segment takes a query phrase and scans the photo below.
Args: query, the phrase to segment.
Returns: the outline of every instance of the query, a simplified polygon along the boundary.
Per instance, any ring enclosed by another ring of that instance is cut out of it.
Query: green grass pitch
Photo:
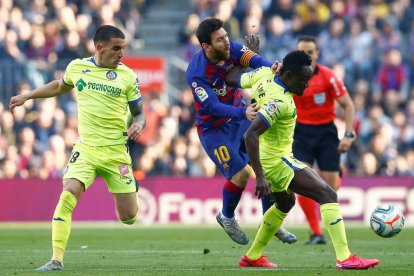
[[[304,227],[299,228],[287,227],[299,237],[298,243],[291,245],[283,244],[276,239],[272,240],[265,251],[271,261],[276,262],[280,267],[274,270],[254,268],[238,268],[237,263],[240,256],[246,252],[249,247],[234,244],[218,225],[206,226],[127,226],[111,224],[81,224],[75,222],[65,257],[65,271],[58,274],[81,275],[189,275],[193,274],[214,275],[252,275],[277,273],[283,275],[356,275],[414,275],[414,228],[405,228],[398,236],[388,239],[378,237],[367,227],[349,226],[347,232],[351,251],[365,257],[376,257],[382,262],[374,269],[363,271],[336,271],[334,251],[330,242],[326,245],[305,246],[304,243],[308,237],[308,229]],[[33,270],[49,260],[51,254],[50,243],[51,230],[49,224],[0,224],[0,275],[39,275]],[[257,228],[245,228],[252,242]]]

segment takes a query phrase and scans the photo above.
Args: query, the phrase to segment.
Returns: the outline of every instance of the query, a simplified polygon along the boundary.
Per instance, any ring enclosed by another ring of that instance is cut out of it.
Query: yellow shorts
[[[131,166],[132,162],[126,145],[102,146],[90,146],[77,142],[74,147],[70,158],[67,164],[66,170],[64,174],[63,179],[75,178],[85,184],[85,189],[88,189],[92,184],[97,176],[101,176],[107,185],[108,189],[111,193],[127,193],[136,192],[137,189]]]
[[[271,188],[273,192],[278,192],[285,191],[289,192],[289,186],[294,176],[294,171],[299,171],[308,166],[296,159],[292,156],[284,156],[282,157],[265,160],[261,160],[262,166],[265,174],[265,178],[269,181]]]

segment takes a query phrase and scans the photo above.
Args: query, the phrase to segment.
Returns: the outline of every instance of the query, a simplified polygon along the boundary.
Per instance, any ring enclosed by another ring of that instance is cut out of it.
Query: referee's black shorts
[[[321,171],[339,171],[340,159],[340,154],[337,148],[338,148],[339,142],[337,129],[333,122],[332,123],[317,125],[309,125],[297,123],[295,128],[293,148],[294,157],[301,161],[306,162],[313,165],[316,160],[318,166]]]

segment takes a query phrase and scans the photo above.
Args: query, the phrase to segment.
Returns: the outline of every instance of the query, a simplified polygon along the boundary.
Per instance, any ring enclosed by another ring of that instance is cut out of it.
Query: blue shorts
[[[250,121],[246,119],[243,120],[231,121],[222,125],[219,129],[205,131],[204,134],[198,136],[204,149],[210,158],[216,165],[225,177],[227,179],[229,179],[238,172],[242,170],[249,162],[249,161],[243,137],[244,134],[250,125]]]

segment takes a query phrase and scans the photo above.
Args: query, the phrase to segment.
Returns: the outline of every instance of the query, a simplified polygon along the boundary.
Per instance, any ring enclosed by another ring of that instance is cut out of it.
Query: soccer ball
[[[403,214],[400,209],[392,205],[386,204],[388,205],[381,205],[376,207],[371,216],[370,221],[370,225],[372,230],[378,235],[385,238],[389,238],[394,236],[401,232],[404,225],[404,218]]]

